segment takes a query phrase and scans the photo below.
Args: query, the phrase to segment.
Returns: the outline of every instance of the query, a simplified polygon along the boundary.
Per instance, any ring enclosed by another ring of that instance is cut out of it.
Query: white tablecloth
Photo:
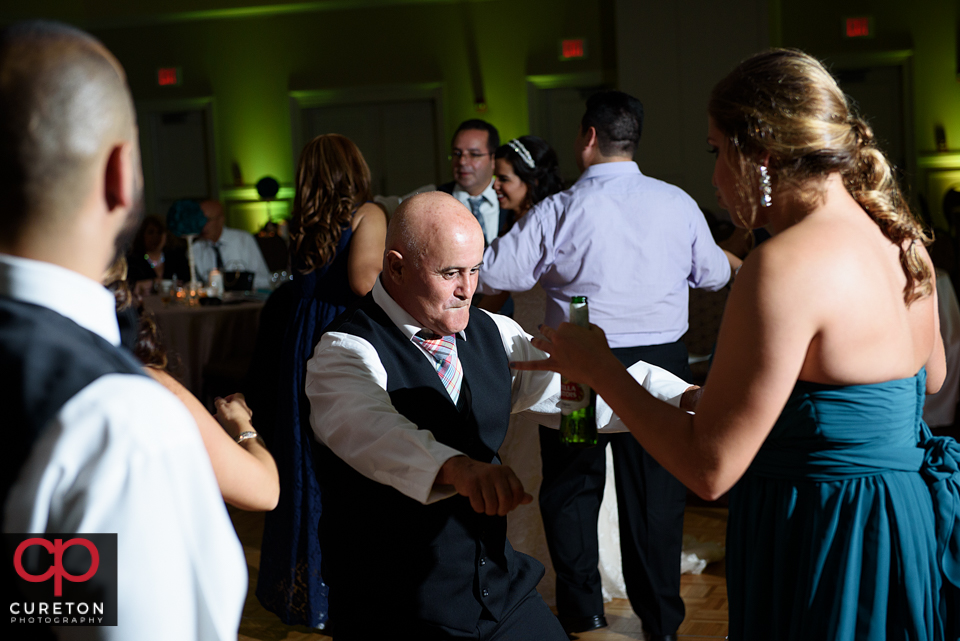
[[[153,313],[161,333],[161,339],[172,361],[172,369],[187,389],[201,399],[204,366],[216,363],[248,363],[253,352],[262,302],[248,302],[215,306],[190,307],[179,305],[163,306],[158,296],[144,299],[145,308]],[[244,376],[245,372],[238,372],[238,377]]]
[[[555,605],[556,576],[550,559],[537,498],[542,480],[538,424],[522,415],[513,415],[507,435],[500,449],[502,464],[512,467],[525,488],[534,498],[533,502],[519,507],[508,515],[508,539],[514,548],[539,560],[545,567],[546,573],[537,588],[548,605]],[[626,598],[619,544],[618,514],[613,471],[612,454],[607,446],[607,475],[603,499],[598,520],[598,533],[602,587],[605,602],[615,598]],[[537,328],[543,320],[546,294],[538,284],[531,291],[513,294],[515,305],[514,319],[529,333],[539,335]]]

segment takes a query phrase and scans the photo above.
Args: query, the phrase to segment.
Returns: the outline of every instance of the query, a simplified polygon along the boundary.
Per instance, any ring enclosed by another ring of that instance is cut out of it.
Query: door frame
[[[872,52],[840,53],[823,56],[824,64],[831,73],[835,70],[852,70],[873,67],[900,67],[902,84],[900,97],[902,118],[905,167],[900,167],[905,179],[905,184],[914,184],[917,189],[922,189],[921,177],[917,173],[918,167],[914,123],[913,94],[913,51],[909,49]]]
[[[530,134],[542,136],[542,129],[546,124],[542,122],[541,111],[543,103],[542,92],[549,89],[568,88],[583,89],[597,87],[607,87],[612,88],[616,86],[616,79],[613,74],[600,71],[587,71],[564,74],[532,75],[526,76],[528,104],[528,122]]]
[[[576,89],[580,90],[612,88],[616,88],[616,76],[612,73],[600,71],[587,71],[563,74],[531,75],[526,76],[528,107],[528,125],[530,134],[546,139],[545,132],[546,123],[542,117],[542,110],[544,103],[544,91],[555,89]],[[573,132],[569,132],[569,140],[572,141],[574,136]],[[550,143],[556,146],[557,140]],[[575,181],[576,177],[571,178]]]
[[[289,101],[291,128],[291,144],[294,171],[298,165],[300,154],[305,143],[302,139],[303,133],[302,111],[306,109],[331,106],[358,104],[365,105],[398,102],[432,101],[434,107],[435,163],[438,173],[435,177],[436,185],[440,182],[446,147],[444,136],[443,82],[428,83],[360,86],[332,89],[289,91]]]
[[[150,212],[149,208],[155,207],[157,202],[156,183],[157,171],[159,164],[158,149],[154,128],[144,126],[148,120],[163,114],[188,111],[202,111],[206,121],[208,188],[210,198],[220,200],[220,182],[219,178],[220,154],[217,143],[218,137],[215,101],[211,96],[202,98],[163,99],[135,101],[141,153],[141,160],[144,182],[144,202],[148,209],[148,213],[154,213],[163,216],[166,212]]]

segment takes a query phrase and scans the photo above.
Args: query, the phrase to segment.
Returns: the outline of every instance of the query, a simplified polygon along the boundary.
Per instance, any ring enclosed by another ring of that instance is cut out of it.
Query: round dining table
[[[204,371],[213,368],[220,370],[229,369],[239,382],[245,374],[254,350],[260,313],[264,305],[263,300],[247,299],[216,305],[190,305],[171,302],[165,304],[158,295],[144,298],[144,308],[153,314],[159,329],[161,339],[170,359],[170,369],[187,389],[200,399],[204,401]]]

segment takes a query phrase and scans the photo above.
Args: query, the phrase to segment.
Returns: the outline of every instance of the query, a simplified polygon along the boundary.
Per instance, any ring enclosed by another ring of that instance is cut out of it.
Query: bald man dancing
[[[481,228],[469,210],[449,195],[433,191],[405,201],[390,220],[382,273],[372,292],[330,326],[308,364],[305,390],[311,406],[310,425],[322,447],[321,484],[324,508],[318,531],[324,551],[323,574],[330,586],[330,617],[337,640],[378,638],[479,639],[565,640],[567,635],[534,589],[544,572],[541,563],[513,550],[506,538],[506,513],[531,499],[510,467],[500,465],[497,452],[503,440],[511,412],[530,410],[555,415],[559,386],[557,378],[538,372],[511,371],[508,362],[544,358],[513,320],[470,307],[485,246]],[[630,372],[677,405],[688,384],[666,372],[640,363]]]
[[[105,590],[96,593],[106,609],[110,593],[116,600],[115,625],[81,626],[73,599],[58,599],[51,582],[25,584],[7,570],[0,581],[0,600],[9,624],[5,638],[59,639],[236,640],[247,583],[246,564],[194,420],[177,398],[143,373],[140,364],[121,348],[113,295],[100,284],[103,274],[138,227],[142,192],[134,107],[120,63],[96,40],[76,29],[47,22],[12,26],[0,33],[0,254],[0,422],[4,443],[0,451],[0,520],[4,534],[36,536],[49,532],[69,544],[88,535],[116,535],[115,580],[111,588],[104,549],[91,579]]]

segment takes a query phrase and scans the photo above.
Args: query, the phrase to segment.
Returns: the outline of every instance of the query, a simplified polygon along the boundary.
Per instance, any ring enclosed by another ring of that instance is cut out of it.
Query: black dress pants
[[[621,553],[625,583],[631,605],[646,630],[657,635],[675,633],[686,614],[680,594],[680,561],[686,488],[649,455],[630,433],[600,434],[597,447],[582,449],[568,447],[560,443],[557,430],[540,427],[540,437],[543,479],[539,499],[551,559],[557,574],[557,609],[560,617],[587,617],[603,614],[597,531],[597,521],[604,488],[606,469],[605,446],[611,443],[618,503]],[[662,367],[687,381],[692,380],[685,345],[678,341],[670,344],[613,349],[614,353],[626,367],[640,360]]]

